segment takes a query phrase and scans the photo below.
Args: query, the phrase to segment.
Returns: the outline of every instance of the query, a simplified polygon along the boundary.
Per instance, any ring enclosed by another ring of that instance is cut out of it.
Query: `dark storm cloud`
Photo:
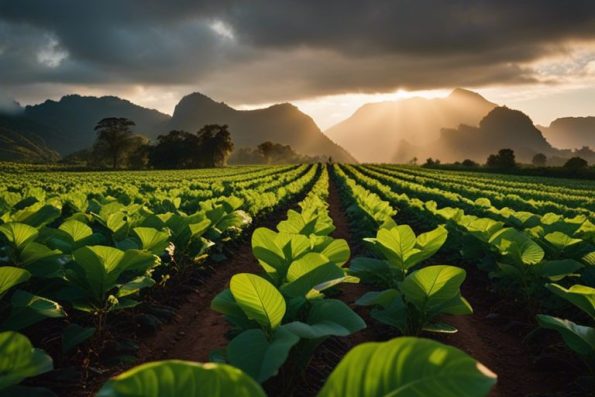
[[[595,40],[595,1],[512,1],[508,0],[442,1],[322,1],[305,0],[235,1],[197,1],[115,0],[93,1],[56,0],[50,1],[18,0],[0,0],[0,84],[11,86],[40,83],[91,84],[175,84],[205,87],[231,101],[255,102],[352,91],[379,92],[403,88],[411,89],[498,83],[502,84],[532,81],[536,77],[523,64],[560,50],[569,40]],[[227,27],[232,30],[233,38],[228,37]],[[219,34],[213,27],[218,20]]]

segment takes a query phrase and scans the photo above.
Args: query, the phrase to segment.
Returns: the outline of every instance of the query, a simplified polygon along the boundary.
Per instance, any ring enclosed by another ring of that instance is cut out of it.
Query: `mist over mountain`
[[[547,165],[562,165],[569,157],[580,156],[590,162],[595,162],[595,153],[587,149],[580,151],[575,151],[555,148],[545,139],[541,132],[527,115],[520,111],[503,106],[494,108],[479,122],[478,126],[473,126],[462,124],[455,128],[445,128],[441,130],[440,137],[432,143],[424,145],[416,145],[406,141],[402,142],[399,150],[390,161],[402,163],[408,161],[415,157],[422,161],[429,157],[436,158],[443,162],[452,162],[470,159],[479,163],[484,163],[487,157],[502,148],[509,148],[514,150],[517,161],[530,164],[534,155],[540,153],[544,154],[548,159]]]
[[[170,129],[178,129],[193,131],[199,126],[207,124],[227,124],[232,134],[232,138],[236,148],[245,147],[253,147],[265,141],[271,141],[289,145],[299,153],[311,156],[331,156],[335,161],[346,162],[356,161],[351,155],[324,135],[311,117],[305,114],[292,104],[286,103],[271,106],[267,108],[252,110],[237,110],[223,103],[219,103],[200,93],[193,93],[183,98],[178,104],[168,125]]]
[[[351,117],[325,131],[328,136],[351,153],[358,161],[369,162],[391,162],[398,153],[404,151],[398,146],[404,140],[419,145],[429,144],[440,137],[440,131],[444,128],[456,128],[459,124],[477,125],[482,118],[497,105],[487,100],[478,94],[458,87],[446,98],[427,99],[417,97],[398,101],[367,104],[358,109]]]
[[[559,118],[553,121],[548,127],[538,126],[547,140],[555,147],[567,149],[578,149],[587,146],[595,150],[595,117],[591,116],[589,117],[569,117]]]

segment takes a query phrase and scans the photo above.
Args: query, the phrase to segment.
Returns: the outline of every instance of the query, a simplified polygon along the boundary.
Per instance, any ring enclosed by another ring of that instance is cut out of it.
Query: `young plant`
[[[525,233],[512,228],[506,228],[500,230],[490,238],[489,243],[493,249],[497,251],[500,257],[497,263],[497,269],[492,273],[493,277],[503,278],[520,288],[525,299],[528,300],[543,290],[543,281],[557,281],[574,274],[584,266],[574,259],[567,259],[544,260],[545,254],[543,249]]]
[[[448,232],[444,227],[440,226],[429,232],[416,236],[409,225],[398,225],[389,223],[379,229],[375,238],[369,238],[363,239],[371,244],[380,258],[359,257],[352,260],[350,267],[350,273],[366,281],[375,283],[386,288],[398,288],[398,284],[403,281],[408,273],[418,264],[434,255],[442,246],[447,238]]]
[[[258,381],[262,382],[275,375],[288,358],[291,349],[300,342],[301,349],[297,349],[299,361],[298,367],[304,365],[303,360],[308,360],[314,348],[328,336],[346,336],[365,327],[363,320],[341,301],[335,300],[319,299],[309,302],[305,297],[307,291],[293,297],[287,297],[272,284],[263,278],[252,274],[245,273],[233,275],[230,284],[230,289],[222,292],[214,299],[211,305],[213,309],[226,315],[227,319],[233,324],[239,333],[229,344],[221,358],[243,370]]]
[[[131,297],[141,289],[152,286],[155,282],[150,276],[152,269],[160,263],[159,258],[151,253],[132,249],[123,251],[113,247],[103,246],[90,246],[77,249],[73,254],[73,260],[66,265],[65,278],[70,284],[61,291],[60,296],[78,310],[93,313],[97,320],[97,334],[102,333],[106,314],[112,311],[136,306],[139,302]]]
[[[370,292],[362,296],[355,304],[365,306],[373,306],[371,313],[372,317],[381,322],[397,328],[404,335],[418,335],[423,331],[433,332],[454,333],[458,329],[446,323],[436,321],[437,317],[443,315],[466,315],[472,313],[472,308],[461,294],[460,287],[465,279],[466,273],[463,269],[451,266],[440,265],[426,267],[410,273],[399,285],[398,289],[388,289],[377,292]]]

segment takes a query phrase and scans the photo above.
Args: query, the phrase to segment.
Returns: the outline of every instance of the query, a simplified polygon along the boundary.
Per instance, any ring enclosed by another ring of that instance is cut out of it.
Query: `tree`
[[[486,165],[491,168],[500,168],[504,169],[511,168],[515,168],[516,164],[514,152],[512,149],[501,149],[497,154],[493,154],[489,156],[487,160]]]
[[[195,134],[184,131],[174,130],[165,135],[160,135],[157,139],[158,143],[152,150],[149,156],[149,160],[151,165],[156,168],[207,168],[224,166],[233,149],[233,143],[231,139],[231,135],[226,125],[213,125],[206,125],[199,131]]]
[[[197,136],[188,132],[179,130],[173,130],[165,135],[159,135],[157,139],[157,145],[154,146],[149,155],[149,162],[153,167],[158,168],[172,169],[189,168],[193,167],[192,159],[197,156],[200,151],[199,142]]]
[[[542,153],[537,153],[539,154],[535,154],[532,160],[532,164],[537,167],[543,167],[546,165],[547,161],[547,157]]]
[[[93,149],[94,156],[98,158],[109,158],[113,169],[118,168],[132,149],[136,148],[139,141],[131,131],[131,127],[135,125],[134,121],[124,118],[119,118],[111,117],[102,119],[96,126],[95,129],[97,132],[97,139]]]
[[[478,165],[478,163],[470,159],[466,159],[460,164],[465,167],[477,167]]]
[[[588,167],[588,162],[584,159],[580,157],[573,157],[566,161],[566,162],[563,167],[567,169],[576,170],[584,169]]]
[[[127,167],[134,169],[143,169],[147,167],[149,163],[149,155],[151,151],[152,147],[148,138],[144,136],[140,135],[134,135],[134,141],[133,148],[128,154],[127,159]]]
[[[257,146],[257,149],[262,155],[264,157],[267,164],[270,164],[272,159],[273,153],[275,150],[275,144],[269,141],[267,141],[262,143]]]
[[[203,166],[208,168],[215,167],[224,167],[234,147],[229,130],[227,125],[208,124],[196,133],[199,139],[200,153],[201,157],[199,163]]]

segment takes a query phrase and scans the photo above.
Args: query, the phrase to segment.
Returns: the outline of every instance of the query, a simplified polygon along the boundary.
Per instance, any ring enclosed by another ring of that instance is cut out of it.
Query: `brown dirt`
[[[185,303],[177,310],[174,321],[160,328],[157,333],[141,342],[138,363],[143,362],[168,359],[181,359],[201,362],[208,361],[210,352],[226,346],[228,342],[225,336],[229,329],[227,323],[222,315],[210,309],[210,303],[215,296],[229,285],[229,281],[234,274],[245,272],[258,273],[261,269],[251,252],[251,247],[249,241],[240,247],[233,257],[218,266],[204,286],[191,292],[187,297]]]

